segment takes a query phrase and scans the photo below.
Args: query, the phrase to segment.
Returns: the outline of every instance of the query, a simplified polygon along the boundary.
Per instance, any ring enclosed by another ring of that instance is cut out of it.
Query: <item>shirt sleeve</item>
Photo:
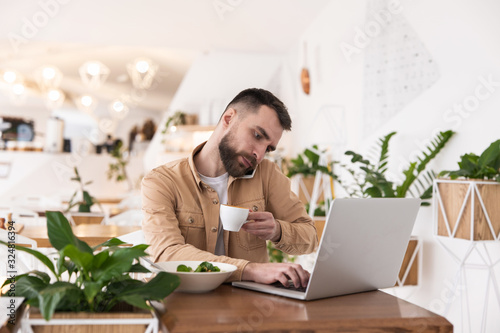
[[[175,187],[172,180],[168,176],[157,171],[153,170],[144,177],[142,181],[142,208],[144,215],[142,223],[142,227],[146,241],[150,245],[148,252],[155,262],[162,261],[189,260],[197,260],[230,263],[239,268],[228,278],[227,282],[236,281],[241,280],[241,275],[243,270],[249,261],[241,259],[237,259],[224,256],[218,256],[210,252],[199,249],[192,245],[186,243],[184,238],[181,233],[175,211],[176,204]]]
[[[316,230],[313,219],[308,215],[304,205],[297,195],[291,191],[290,179],[283,174],[276,164],[273,163],[274,166],[270,173],[271,177],[268,177],[266,186],[268,211],[272,212],[274,217],[281,227],[281,237],[279,241],[274,243],[277,248],[286,253],[293,255],[305,254],[313,252],[317,248],[318,244],[317,230]]]

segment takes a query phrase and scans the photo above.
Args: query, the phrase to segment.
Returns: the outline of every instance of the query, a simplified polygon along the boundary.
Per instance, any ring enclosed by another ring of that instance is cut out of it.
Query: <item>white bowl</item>
[[[201,293],[213,290],[223,283],[237,268],[235,265],[225,263],[211,262],[210,263],[220,268],[221,272],[177,272],[177,267],[182,264],[183,264],[195,270],[203,261],[172,261],[168,262],[159,262],[155,263],[156,267],[162,270],[179,276],[181,282],[179,286],[175,291],[194,293]]]

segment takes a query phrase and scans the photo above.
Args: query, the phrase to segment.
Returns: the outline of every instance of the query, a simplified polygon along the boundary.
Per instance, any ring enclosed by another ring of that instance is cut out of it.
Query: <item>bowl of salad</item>
[[[207,292],[215,289],[225,281],[237,268],[235,265],[225,263],[201,261],[171,261],[167,262],[159,262],[155,263],[155,267],[162,270],[179,276],[181,282],[179,286],[175,291],[194,293],[198,293]]]

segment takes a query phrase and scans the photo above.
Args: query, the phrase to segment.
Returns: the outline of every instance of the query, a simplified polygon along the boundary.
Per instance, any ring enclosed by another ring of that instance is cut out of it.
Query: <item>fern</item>
[[[373,163],[359,154],[352,151],[346,151],[344,155],[351,156],[351,165],[340,164],[352,177],[350,184],[336,176],[335,178],[351,197],[405,197],[409,194],[413,197],[419,197],[423,200],[429,200],[432,196],[432,184],[435,174],[431,171],[424,172],[429,162],[436,157],[450,139],[455,132],[447,131],[438,134],[420,155],[422,155],[418,160],[410,163],[407,169],[403,171],[404,180],[401,185],[397,186],[386,178],[385,173],[387,170],[389,154],[389,146],[390,140],[397,132],[392,132],[381,138],[377,142],[379,154],[377,162]],[[429,205],[428,202],[423,201],[421,205]]]
[[[420,174],[421,172],[425,170],[428,163],[437,156],[438,153],[443,149],[446,144],[451,138],[455,132],[449,130],[445,132],[440,132],[431,142],[431,147],[427,146],[426,148],[429,152],[423,151],[423,157],[419,157],[417,162],[410,163],[410,165],[407,170],[403,171],[404,176],[405,174],[405,179],[401,185],[397,187],[397,197],[406,197],[406,194],[411,186]]]
[[[388,169],[383,169],[387,164],[387,160],[389,156],[389,142],[392,137],[396,134],[396,132],[392,132],[380,139],[379,138],[380,151],[380,155],[378,163],[377,170],[383,174]]]

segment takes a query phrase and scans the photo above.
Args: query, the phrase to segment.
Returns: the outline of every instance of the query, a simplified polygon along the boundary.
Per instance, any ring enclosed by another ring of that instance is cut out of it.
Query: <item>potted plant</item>
[[[325,150],[319,150],[318,145],[314,145],[310,148],[306,148],[303,152],[298,154],[296,158],[291,159],[285,164],[286,176],[290,178],[299,176],[299,187],[295,190],[302,202],[306,205],[311,205],[311,196],[314,186],[315,178],[318,174],[327,176],[333,179],[335,175],[332,170],[332,162],[321,161],[321,155],[325,153]],[[319,202],[324,201],[324,197],[320,195],[314,204],[315,210]]]
[[[403,181],[398,185],[386,177],[388,163],[390,139],[397,133],[392,132],[379,139],[377,143],[378,157],[374,163],[360,154],[346,150],[345,155],[350,156],[351,165],[341,164],[350,176],[350,181],[345,181],[335,174],[334,179],[345,189],[349,196],[356,197],[398,197],[403,198],[409,196],[421,198],[423,207],[431,204],[427,201],[432,198],[432,188],[434,176],[434,172],[426,170],[429,162],[436,157],[453,135],[453,131],[445,131],[438,134],[420,155],[417,161],[410,162],[408,168],[403,171]],[[418,285],[419,254],[420,246],[418,237],[412,236],[409,242],[398,278],[397,286]]]
[[[111,152],[111,155],[115,162],[109,164],[109,168],[107,174],[108,179],[113,179],[117,182],[121,182],[126,181],[129,191],[133,191],[133,185],[129,177],[126,169],[129,162],[128,156],[128,152],[123,148],[123,144],[120,140],[115,146]]]
[[[91,224],[89,223],[97,224],[101,223],[104,218],[104,213],[92,213],[91,209],[94,204],[96,204],[100,207],[99,202],[92,196],[89,193],[85,188],[88,185],[92,183],[92,181],[84,182],[81,177],[77,168],[78,167],[74,167],[75,176],[70,179],[79,183],[79,189],[75,190],[69,201],[67,209],[65,211],[70,217],[76,225],[81,224]],[[72,212],[71,209],[76,206],[78,206],[78,212]]]
[[[92,248],[86,243],[75,236],[67,219],[59,212],[46,212],[48,236],[52,245],[58,252],[58,259],[55,265],[48,257],[34,249],[15,245],[15,250],[23,251],[35,256],[52,276],[45,272],[35,270],[15,277],[6,281],[4,285],[15,283],[16,296],[25,298],[24,303],[30,311],[28,321],[39,316],[47,321],[43,326],[60,324],[57,318],[93,318],[95,326],[104,313],[108,313],[124,303],[133,307],[152,311],[149,301],[156,300],[161,301],[179,285],[179,277],[165,272],[160,272],[147,282],[133,279],[129,274],[138,272],[149,273],[147,269],[139,263],[138,259],[148,255],[145,251],[148,245],[143,244],[130,247],[120,247],[125,243],[115,238]],[[72,326],[79,322],[75,319]],[[110,314],[106,314],[104,318],[109,318]],[[48,327],[49,332],[55,327]],[[0,243],[9,246],[6,242]],[[125,315],[130,318],[130,313]]]
[[[350,181],[346,181],[342,179],[336,174],[334,178],[346,191],[349,196],[354,197],[381,197],[404,198],[409,195],[413,197],[418,197],[422,199],[422,205],[427,206],[431,204],[427,201],[432,197],[432,182],[435,177],[433,172],[426,170],[428,163],[433,160],[455,133],[451,131],[445,131],[438,134],[420,155],[416,161],[410,162],[406,170],[403,171],[402,181],[399,185],[389,179],[386,175],[389,153],[389,146],[390,140],[397,132],[392,132],[381,138],[377,141],[379,153],[375,163],[370,160],[365,158],[360,154],[350,151],[345,152],[346,155],[351,157],[351,165],[341,164],[337,162],[350,176]]]
[[[176,111],[175,113],[168,117],[163,130],[162,129],[162,134],[163,134],[167,133],[170,129],[171,126],[185,125],[186,121],[185,119],[186,115],[184,112],[180,111]]]
[[[500,200],[500,140],[496,140],[487,147],[479,156],[473,153],[463,154],[458,163],[459,169],[451,171],[447,170],[440,172],[439,177],[447,176],[450,178],[440,178],[435,181],[435,193],[437,224],[437,235],[473,240],[498,240],[500,231],[500,211],[498,207]]]

